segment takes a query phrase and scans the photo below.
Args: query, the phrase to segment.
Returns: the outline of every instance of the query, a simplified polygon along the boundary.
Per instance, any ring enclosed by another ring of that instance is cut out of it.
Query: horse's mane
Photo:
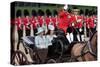
[[[89,41],[91,41],[95,33],[97,33],[97,31],[94,31],[92,36],[91,36]]]

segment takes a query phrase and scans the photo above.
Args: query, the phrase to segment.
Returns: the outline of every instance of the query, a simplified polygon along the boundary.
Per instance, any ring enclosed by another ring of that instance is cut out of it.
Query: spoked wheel
[[[37,50],[33,50],[29,48],[29,53],[33,61],[33,64],[37,64],[40,63],[40,59],[36,51]]]
[[[56,49],[55,50],[58,55],[59,53],[59,59],[62,57],[63,53],[63,44],[61,40],[58,40],[57,42],[58,48]]]
[[[12,57],[12,58],[11,62],[12,60],[11,64],[16,65],[26,65],[30,63],[28,61],[27,58],[23,52],[19,51],[15,51]]]

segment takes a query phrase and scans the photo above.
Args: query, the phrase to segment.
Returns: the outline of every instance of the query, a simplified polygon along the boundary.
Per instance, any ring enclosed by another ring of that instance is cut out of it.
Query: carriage
[[[74,44],[78,43],[78,42],[74,42],[70,44],[68,43],[67,39],[65,38],[65,35],[64,32],[61,30],[56,31],[56,35],[58,36],[56,38],[53,38],[53,40],[52,40],[52,45],[48,46],[48,48],[43,48],[43,49],[36,48],[34,40],[36,38],[34,36],[26,36],[26,37],[23,37],[21,38],[20,43],[22,43],[23,46],[25,51],[25,54],[22,51],[19,50],[19,46],[21,44],[17,45],[18,48],[17,51],[14,52],[14,54],[13,54],[11,59],[12,59],[12,62],[11,62],[13,65],[26,65],[26,64],[46,64],[46,63],[61,63],[61,62],[70,62],[72,58],[71,58],[72,55],[71,55],[71,49],[73,47]],[[33,62],[29,62],[25,54],[29,54],[31,57],[33,61]],[[79,42],[80,43],[82,44],[83,43],[83,44],[87,42]],[[15,61],[15,59],[18,59]],[[82,50],[83,51],[83,50]],[[16,63],[17,62],[17,63]]]
[[[31,64],[40,64],[49,63],[53,63],[66,62],[63,60],[67,59],[63,57],[71,57],[69,55],[65,53],[67,48],[69,47],[66,45],[64,45],[68,42],[66,41],[65,43],[64,39],[65,41],[63,34],[64,36],[64,32],[60,30],[59,32],[57,31],[56,33],[57,37],[55,38],[53,38],[52,43],[53,44],[47,47],[49,48],[44,48],[42,49],[36,48],[34,40],[36,38],[33,36],[26,36],[21,38],[20,42],[17,46],[17,51],[15,51],[12,57],[12,62],[11,63],[15,65],[16,63],[16,61],[14,59],[18,58],[20,60],[17,60],[18,64],[18,65]],[[19,46],[21,42],[22,44],[20,45],[23,45],[25,53],[25,54],[21,51],[19,50]],[[34,62],[28,62],[26,55],[29,54],[31,57],[33,61]]]

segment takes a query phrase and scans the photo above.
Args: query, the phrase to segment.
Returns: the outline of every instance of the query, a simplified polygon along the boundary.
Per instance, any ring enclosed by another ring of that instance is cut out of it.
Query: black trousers
[[[80,28],[77,28],[78,34],[80,38],[80,41],[82,41],[81,35],[85,34],[84,33],[84,27]],[[82,31],[79,30],[82,29]]]
[[[26,30],[25,34],[26,32],[26,36],[30,36],[30,30]]]
[[[19,47],[20,41],[23,35],[23,30],[18,30],[18,38],[17,49],[18,51]]]
[[[37,34],[37,29],[35,27],[34,32],[35,37],[37,35],[36,32]]]
[[[72,40],[77,41],[78,41],[77,36],[78,33],[79,35],[78,28],[73,28],[73,35],[74,39]]]
[[[23,35],[23,30],[18,30],[18,40],[20,40]]]
[[[95,29],[96,28],[90,28],[91,32],[94,33]]]
[[[13,39],[13,35],[14,31],[13,31],[15,27],[13,26],[15,25],[11,25],[10,32],[10,34],[11,38],[10,36],[11,48],[11,54],[15,53],[14,52],[15,47],[14,46],[13,41],[14,43]]]
[[[93,33],[95,32],[95,28],[86,28],[87,32],[87,37],[91,36],[90,35],[90,32]]]
[[[73,27],[68,27],[67,30],[68,33],[72,33],[73,31]]]
[[[86,27],[86,34],[88,38],[89,36],[89,28]]]

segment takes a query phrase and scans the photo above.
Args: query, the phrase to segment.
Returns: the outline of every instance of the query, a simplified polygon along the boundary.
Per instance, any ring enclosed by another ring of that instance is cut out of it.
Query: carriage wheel
[[[40,63],[40,60],[38,55],[36,51],[37,50],[31,50],[33,49],[29,48],[29,53],[33,61],[33,63],[38,64],[36,63]]]
[[[60,51],[57,47],[56,53],[60,55],[59,58],[60,60],[63,54],[63,44],[61,40],[57,40],[59,41],[56,43],[60,44]],[[57,52],[57,50],[58,50],[58,51]]]
[[[56,63],[56,60],[52,59],[50,59],[46,62],[49,63]]]
[[[27,58],[23,52],[19,51],[15,51],[12,57],[12,61],[11,59],[12,63],[10,64],[17,65],[25,65],[30,63],[28,61]]]

